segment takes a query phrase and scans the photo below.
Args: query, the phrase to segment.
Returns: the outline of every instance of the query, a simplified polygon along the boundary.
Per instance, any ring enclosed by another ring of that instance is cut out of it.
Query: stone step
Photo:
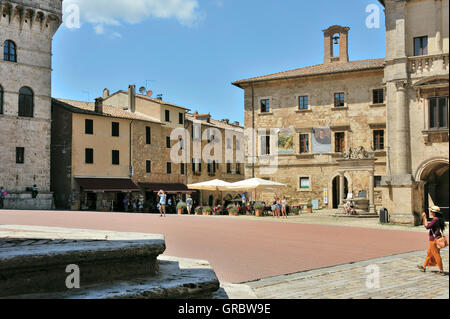
[[[220,283],[210,265],[207,261],[179,258],[173,257],[161,256],[158,258],[159,264],[159,270],[157,274],[149,277],[143,276],[127,280],[110,280],[101,284],[85,286],[81,285],[80,289],[65,290],[59,293],[53,293],[18,295],[12,297],[15,299],[208,299],[213,297],[220,287]]]
[[[133,278],[140,276],[150,277],[156,275],[158,270],[157,257],[165,251],[164,235],[141,235],[139,240],[122,236],[118,233],[103,232],[109,234],[102,238],[93,235],[88,239],[51,239],[47,236],[22,238],[0,237],[0,297],[25,294],[62,291],[67,290],[66,279],[70,274],[66,270],[67,265],[77,265],[80,271],[81,284],[86,285],[100,283],[108,281]],[[83,238],[82,233],[79,237]]]

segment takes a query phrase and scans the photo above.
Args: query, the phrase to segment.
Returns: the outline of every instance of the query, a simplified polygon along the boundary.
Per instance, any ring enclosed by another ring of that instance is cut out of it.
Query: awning
[[[161,190],[165,191],[167,193],[177,194],[178,193],[192,193],[196,192],[188,189],[186,185],[179,183],[139,183],[139,185],[147,191],[157,192]]]
[[[136,192],[140,191],[139,187],[134,184],[131,179],[109,178],[75,178],[75,179],[84,192]]]

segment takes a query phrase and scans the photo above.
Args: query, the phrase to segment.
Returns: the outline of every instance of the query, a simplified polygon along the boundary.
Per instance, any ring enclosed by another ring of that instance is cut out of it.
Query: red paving
[[[427,249],[427,233],[357,228],[351,227],[270,222],[262,220],[258,221],[230,218],[168,215],[165,219],[158,215],[73,212],[9,211],[0,211],[0,224],[61,227],[132,232],[165,234],[167,250],[164,255],[206,260],[210,262],[221,281],[237,283],[268,277],[359,261],[413,251]]]

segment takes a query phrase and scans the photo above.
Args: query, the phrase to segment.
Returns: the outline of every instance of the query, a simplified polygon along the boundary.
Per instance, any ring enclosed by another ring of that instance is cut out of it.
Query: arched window
[[[7,61],[13,62],[17,62],[17,53],[16,46],[14,42],[10,40],[6,40],[4,43],[4,60]]]
[[[3,89],[1,85],[0,86],[0,114],[3,114]]]
[[[33,117],[34,113],[34,95],[32,90],[28,87],[22,87],[19,92],[19,116],[26,117]]]

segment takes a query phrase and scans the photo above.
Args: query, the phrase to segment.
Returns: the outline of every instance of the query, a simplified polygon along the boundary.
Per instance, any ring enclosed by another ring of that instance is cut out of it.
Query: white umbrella
[[[226,190],[231,184],[231,183],[216,179],[210,181],[194,184],[190,184],[186,186],[190,189],[200,190],[215,191],[218,193],[219,191]],[[221,202],[223,202],[223,200],[221,197]]]
[[[239,182],[233,183],[229,186],[228,185],[227,190],[244,191],[254,191],[255,193],[255,200],[256,198],[256,192],[258,191],[269,190],[273,190],[285,187],[287,187],[287,185],[276,182],[269,181],[264,179],[256,178],[251,178],[253,179],[244,180]]]

